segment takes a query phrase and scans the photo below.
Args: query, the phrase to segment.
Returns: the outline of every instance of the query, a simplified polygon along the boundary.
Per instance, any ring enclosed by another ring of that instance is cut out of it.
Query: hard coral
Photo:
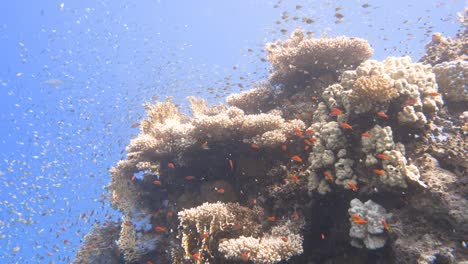
[[[468,102],[468,62],[463,60],[457,60],[455,61],[445,62],[435,65],[433,69],[435,74],[439,89],[442,94],[444,99],[448,101],[459,102]]]
[[[352,106],[356,113],[365,112],[369,111],[376,107],[376,106],[384,104],[397,97],[398,93],[393,84],[393,80],[389,78],[384,75],[376,75],[374,76],[362,76],[356,79],[353,84],[353,87],[349,95],[349,100],[350,106]]]
[[[358,38],[343,37],[312,39],[304,37],[304,33],[300,30],[295,30],[291,35],[290,39],[267,44],[266,49],[268,53],[268,57],[272,65],[270,80],[273,84],[289,85],[294,83],[297,78],[306,75],[316,76],[320,72],[326,71],[331,72],[335,72],[355,67],[372,55],[373,51],[366,40]]]

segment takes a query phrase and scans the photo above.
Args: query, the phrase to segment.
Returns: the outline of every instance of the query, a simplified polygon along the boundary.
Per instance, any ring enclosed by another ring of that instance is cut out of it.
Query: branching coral
[[[290,39],[267,44],[266,49],[268,53],[268,57],[272,65],[272,73],[269,80],[274,84],[281,84],[286,85],[294,83],[294,79],[302,75],[308,75],[317,76],[319,72],[327,71],[334,72],[355,67],[372,55],[373,51],[366,40],[358,38],[343,37],[314,39],[306,38],[301,30],[295,30],[291,35]]]

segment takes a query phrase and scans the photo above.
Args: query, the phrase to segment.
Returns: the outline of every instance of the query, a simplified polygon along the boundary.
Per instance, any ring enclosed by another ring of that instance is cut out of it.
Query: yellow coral
[[[398,96],[398,91],[394,88],[393,84],[393,80],[382,75],[373,75],[371,76],[362,76],[358,78],[354,81],[352,90],[349,96],[350,104],[357,110],[361,112],[365,112],[370,110],[374,108],[377,104],[381,104],[386,102]]]

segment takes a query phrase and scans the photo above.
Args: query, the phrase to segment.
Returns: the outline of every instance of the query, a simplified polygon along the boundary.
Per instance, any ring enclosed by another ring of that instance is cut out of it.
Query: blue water
[[[119,0],[43,1],[19,0],[3,2],[0,24],[0,263],[67,263],[72,260],[85,234],[90,231],[93,224],[119,218],[120,214],[110,208],[107,197],[106,187],[110,179],[108,169],[125,156],[125,147],[138,130],[130,127],[144,116],[142,104],[156,96],[161,100],[170,95],[184,109],[187,95],[203,96],[213,103],[221,101],[225,95],[239,90],[240,84],[248,89],[252,81],[264,80],[268,75],[268,63],[259,59],[267,57],[262,50],[265,43],[285,36],[279,30],[286,29],[288,33],[298,26],[313,32],[315,37],[345,35],[366,38],[375,50],[374,58],[380,60],[388,56],[410,55],[415,62],[422,54],[424,46],[435,31],[448,36],[454,35],[457,29],[456,14],[467,4],[463,1],[361,1],[286,1],[275,8],[276,1],[227,1],[205,0],[195,1],[153,0],[129,1]],[[282,20],[281,16],[286,10],[291,17],[309,17],[315,20],[311,25],[298,20]],[[345,17],[336,24],[335,8]],[[303,7],[297,10],[298,3]]]

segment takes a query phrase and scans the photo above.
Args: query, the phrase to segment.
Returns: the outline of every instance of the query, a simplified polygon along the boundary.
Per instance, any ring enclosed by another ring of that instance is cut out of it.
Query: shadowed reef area
[[[465,240],[468,236],[467,174],[468,170],[468,68],[467,55],[468,21],[466,10],[459,33],[453,39],[435,33],[426,49],[426,53],[418,62],[409,57],[388,57],[382,61],[370,60],[373,50],[365,39],[346,37],[310,39],[300,30],[294,31],[289,39],[267,44],[266,49],[271,66],[269,79],[260,81],[251,90],[228,96],[225,104],[210,106],[202,99],[190,97],[191,116],[185,115],[169,100],[146,105],[147,116],[141,123],[139,135],[127,145],[127,157],[111,169],[112,180],[109,186],[112,205],[124,214],[122,221],[98,226],[87,236],[73,263],[368,263],[460,263],[468,259]]]

